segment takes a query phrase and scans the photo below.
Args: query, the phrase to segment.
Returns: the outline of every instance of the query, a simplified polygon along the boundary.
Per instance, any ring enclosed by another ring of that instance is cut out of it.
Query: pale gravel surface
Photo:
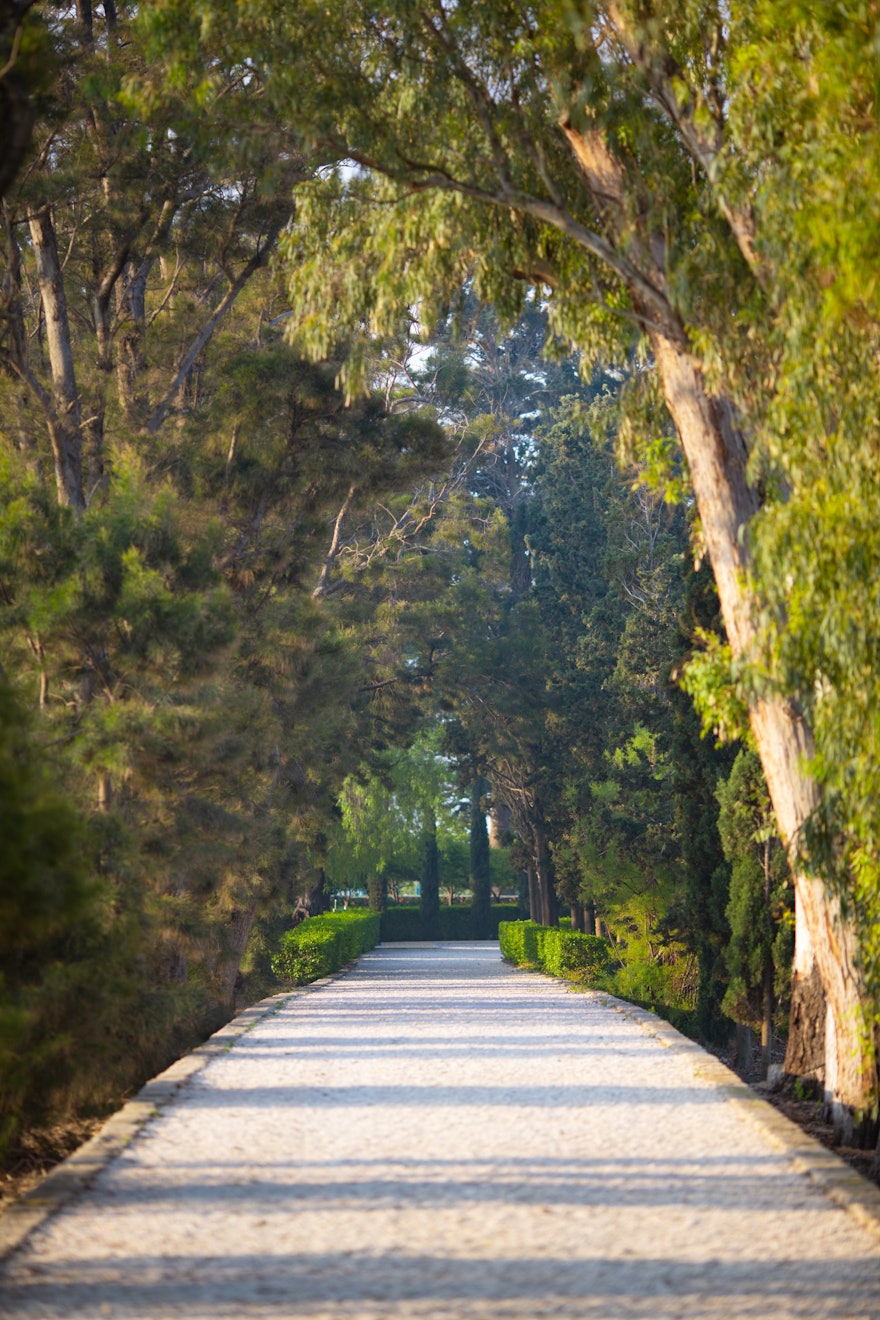
[[[11,1317],[240,1318],[527,1320],[549,1316],[586,1320],[823,1317],[870,1320],[880,1317],[880,1245],[781,1156],[713,1085],[695,1074],[693,1054],[662,1046],[603,1001],[503,965],[496,945],[385,946],[364,957],[354,972],[286,1005],[205,1066],[76,1203],[50,1220],[10,1262],[0,1282],[0,1314]]]

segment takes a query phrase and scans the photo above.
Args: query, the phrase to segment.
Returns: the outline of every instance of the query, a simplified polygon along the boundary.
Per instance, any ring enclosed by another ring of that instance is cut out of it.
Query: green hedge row
[[[420,909],[416,906],[388,907],[382,915],[381,937],[384,942],[419,941],[424,939]],[[438,916],[435,938],[446,941],[474,940],[472,908],[464,905],[452,907],[441,907]],[[508,922],[517,909],[511,904],[496,904],[491,907],[488,939],[497,939],[499,926],[502,922]]]
[[[520,966],[536,967],[546,973],[605,989],[611,989],[612,963],[611,945],[605,938],[563,928],[544,927],[532,921],[501,921],[499,928],[500,950],[504,958]]]
[[[335,912],[309,918],[293,929],[287,931],[281,939],[279,951],[271,958],[272,971],[281,982],[302,985],[330,974],[362,953],[372,949],[380,940],[380,915],[368,909]]]

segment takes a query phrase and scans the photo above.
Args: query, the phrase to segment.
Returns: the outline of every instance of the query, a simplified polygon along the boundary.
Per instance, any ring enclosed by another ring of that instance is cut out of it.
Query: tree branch
[[[161,401],[154,409],[147,423],[147,432],[152,435],[156,434],[167,418],[187,376],[219,324],[233,305],[241,291],[256,271],[264,265],[281,229],[281,221],[272,224],[268,235],[240,273],[233,281],[224,297],[209,317],[180,360],[172,382]]]

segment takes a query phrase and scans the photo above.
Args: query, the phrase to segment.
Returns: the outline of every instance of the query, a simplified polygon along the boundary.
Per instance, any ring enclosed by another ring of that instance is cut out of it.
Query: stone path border
[[[863,1177],[840,1157],[802,1129],[744,1082],[729,1068],[703,1048],[683,1035],[669,1023],[650,1012],[600,991],[586,991],[590,996],[601,1001],[623,1016],[635,1022],[662,1045],[692,1055],[698,1075],[711,1083],[728,1098],[750,1125],[759,1131],[791,1161],[796,1171],[810,1178],[837,1204],[843,1208],[864,1228],[880,1239],[880,1188]]]
[[[0,1262],[13,1253],[35,1229],[79,1195],[100,1172],[211,1058],[232,1048],[235,1042],[264,1018],[275,1013],[294,998],[316,992],[345,974],[354,963],[338,972],[303,987],[273,995],[240,1012],[201,1045],[152,1079],[79,1149],[44,1176],[39,1185],[0,1212]],[[573,991],[599,1001],[635,1023],[664,1047],[691,1055],[697,1074],[721,1091],[743,1117],[789,1159],[797,1172],[810,1178],[829,1198],[847,1211],[860,1225],[880,1240],[880,1190],[759,1096],[730,1069],[659,1016],[606,993],[577,986]],[[559,981],[539,973],[527,973],[551,981]]]

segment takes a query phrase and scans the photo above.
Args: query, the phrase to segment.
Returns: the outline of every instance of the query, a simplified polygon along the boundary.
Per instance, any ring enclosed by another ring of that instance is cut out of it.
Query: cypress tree
[[[474,782],[471,789],[470,828],[470,881],[472,893],[472,931],[475,939],[486,939],[490,938],[491,894],[489,839],[483,800],[487,785],[486,780],[479,776]]]
[[[432,815],[429,820],[423,842],[423,854],[420,893],[420,909],[423,940],[432,940],[438,938],[440,901],[439,854],[437,838],[436,818]]]

